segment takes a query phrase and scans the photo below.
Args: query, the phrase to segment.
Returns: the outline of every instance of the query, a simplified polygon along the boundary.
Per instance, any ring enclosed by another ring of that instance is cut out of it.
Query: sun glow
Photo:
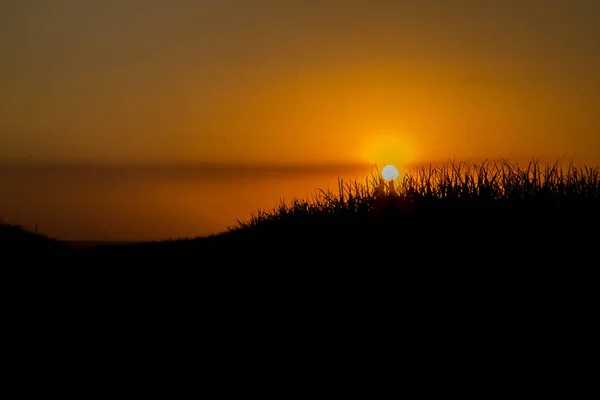
[[[413,161],[414,156],[411,148],[405,139],[401,138],[399,134],[395,133],[387,133],[369,137],[368,141],[365,145],[364,150],[364,157],[369,164],[380,166],[389,166],[390,173],[395,171],[396,177],[391,179],[396,179],[399,174],[399,170],[403,170],[407,164]]]

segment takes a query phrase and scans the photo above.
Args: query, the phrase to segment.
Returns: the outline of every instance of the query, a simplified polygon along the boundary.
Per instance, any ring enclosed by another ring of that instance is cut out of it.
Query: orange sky
[[[502,157],[515,158],[574,156],[583,162],[600,164],[600,4],[597,0],[415,1],[291,0],[4,0],[0,4],[0,162],[172,163],[177,162],[288,163],[403,163],[462,158]]]

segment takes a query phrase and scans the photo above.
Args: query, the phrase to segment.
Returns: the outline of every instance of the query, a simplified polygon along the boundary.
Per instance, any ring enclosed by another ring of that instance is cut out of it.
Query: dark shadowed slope
[[[9,266],[21,264],[30,260],[46,259],[50,260],[55,257],[64,257],[71,254],[67,246],[60,241],[49,237],[41,233],[34,232],[19,225],[5,222],[0,219],[0,256],[5,264]]]

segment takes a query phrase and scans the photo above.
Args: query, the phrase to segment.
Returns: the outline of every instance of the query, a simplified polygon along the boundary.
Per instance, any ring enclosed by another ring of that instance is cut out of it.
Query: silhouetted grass
[[[288,203],[283,203],[269,211],[260,210],[247,221],[241,221],[229,232],[291,229],[295,226],[333,224],[388,224],[392,222],[410,222],[411,218],[424,219],[431,221],[478,215],[486,217],[542,217],[551,222],[566,215],[583,213],[589,217],[598,212],[600,204],[600,169],[568,164],[564,169],[559,162],[550,165],[544,165],[535,160],[524,166],[504,160],[486,161],[481,164],[449,161],[441,167],[423,166],[407,173],[403,177],[391,182],[385,182],[378,171],[363,181],[346,182],[339,179],[337,192],[319,190],[312,199],[293,199]]]
[[[314,259],[333,253],[332,260],[358,262],[366,258],[382,260],[397,253],[407,258],[414,257],[428,263],[474,263],[503,263],[545,262],[553,257],[557,260],[568,254],[573,262],[587,254],[598,240],[598,225],[600,221],[600,169],[568,163],[565,167],[558,162],[547,165],[534,160],[524,166],[502,159],[478,164],[449,161],[440,167],[424,166],[414,169],[392,182],[386,182],[377,170],[363,181],[338,181],[338,191],[318,190],[311,199],[294,198],[269,210],[259,210],[246,221],[240,221],[225,233],[215,236],[225,243],[235,243],[240,248],[265,246],[264,252],[278,252],[302,258],[309,254],[320,254]]]
[[[531,262],[556,261],[562,256],[569,256],[573,262],[587,254],[597,245],[600,220],[600,173],[599,168],[559,163],[543,164],[535,159],[524,166],[501,159],[479,164],[449,161],[440,167],[424,166],[414,169],[392,182],[385,182],[377,169],[364,180],[349,181],[339,180],[337,191],[317,190],[311,199],[294,198],[269,210],[259,210],[246,221],[237,220],[237,225],[222,233],[197,238],[144,243],[130,246],[101,246],[95,249],[74,250],[80,254],[106,258],[130,256],[153,261],[162,256],[169,260],[177,258],[187,263],[198,258],[220,260],[209,262],[226,263],[245,262],[252,259],[288,262],[296,260],[323,262],[329,261],[367,263],[372,260],[401,255],[405,263],[408,258],[428,263],[463,263],[526,262],[525,253]],[[23,235],[32,242],[42,240],[51,243],[47,238],[4,225],[3,237]]]

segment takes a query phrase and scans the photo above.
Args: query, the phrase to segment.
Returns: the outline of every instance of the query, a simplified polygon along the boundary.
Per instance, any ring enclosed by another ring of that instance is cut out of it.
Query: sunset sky
[[[1,0],[0,11],[0,163],[184,163],[197,162],[282,164],[377,163],[404,164],[458,158],[506,157],[515,158],[575,156],[581,161],[600,165],[600,1],[594,0],[183,0]]]

